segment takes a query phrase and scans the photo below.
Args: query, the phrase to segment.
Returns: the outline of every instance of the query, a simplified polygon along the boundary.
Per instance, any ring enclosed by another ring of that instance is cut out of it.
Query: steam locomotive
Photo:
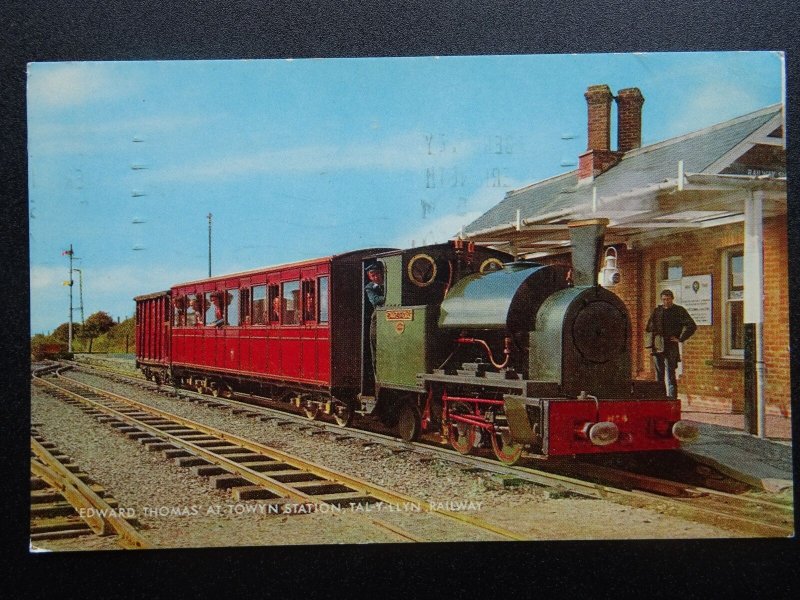
[[[674,449],[697,434],[694,427],[680,418],[680,402],[667,398],[661,383],[631,379],[631,320],[622,300],[596,281],[607,221],[598,219],[571,223],[572,265],[516,261],[508,254],[460,240],[409,249],[376,248],[179,284],[168,290],[135,298],[137,367],[150,379],[216,395],[250,394],[289,403],[312,419],[331,418],[344,428],[355,418],[376,418],[406,441],[424,434],[439,435],[462,454],[490,446],[499,460],[511,464],[526,452],[553,456]],[[384,302],[374,308],[365,295],[366,272],[373,264],[382,267]]]

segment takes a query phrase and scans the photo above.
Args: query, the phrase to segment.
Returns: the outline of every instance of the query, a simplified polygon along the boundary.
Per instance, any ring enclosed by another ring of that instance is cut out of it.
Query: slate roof
[[[685,173],[701,173],[747,138],[781,111],[781,105],[777,104],[737,118],[691,133],[629,151],[618,164],[596,178],[588,185],[578,185],[577,169],[507,193],[502,201],[463,229],[466,235],[515,222],[519,208],[521,219],[529,219],[565,211],[591,202],[594,186],[598,198],[613,196],[636,189],[643,188],[676,177],[678,161],[683,160]]]

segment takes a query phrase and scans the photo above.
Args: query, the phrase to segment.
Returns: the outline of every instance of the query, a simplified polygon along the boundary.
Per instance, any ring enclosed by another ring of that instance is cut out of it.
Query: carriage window
[[[178,327],[186,326],[186,312],[187,300],[185,296],[180,296],[173,299],[173,326]]]
[[[293,282],[287,282],[283,284],[282,307],[281,322],[286,325],[300,324],[300,304],[299,300],[300,292],[300,285],[298,280]]]
[[[186,312],[186,325],[191,326],[202,325],[203,321],[202,301],[202,297],[192,294],[188,294],[186,297],[186,303],[187,307]]]
[[[223,299],[224,293],[215,291],[213,292],[206,292],[205,297],[205,324],[208,326],[222,326],[224,323],[224,301]]]
[[[240,296],[238,289],[232,289],[227,291],[226,296],[227,305],[226,306],[226,324],[232,326],[240,326],[240,314],[239,310]]]
[[[265,319],[267,307],[266,302],[266,286],[256,286],[251,289],[252,296],[251,309],[251,323],[255,325],[263,325],[266,323]]]
[[[250,289],[242,289],[241,292],[241,314],[243,318],[245,326],[250,325],[251,321],[250,310]]]
[[[303,314],[302,318],[303,322],[312,322],[316,320],[316,307],[315,284],[315,280],[307,280],[302,282]]]
[[[281,303],[278,285],[269,285],[269,305],[270,309],[269,316],[269,320],[271,324],[277,324],[280,322],[281,312]]]
[[[318,280],[318,300],[317,304],[318,308],[318,317],[317,319],[319,323],[327,323],[329,319],[328,287],[328,277],[320,277]]]

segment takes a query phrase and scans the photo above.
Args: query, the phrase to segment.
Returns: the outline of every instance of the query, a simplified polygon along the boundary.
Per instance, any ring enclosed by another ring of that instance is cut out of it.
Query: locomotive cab
[[[387,252],[367,257],[363,260],[364,286],[368,283],[366,271],[370,264],[379,264],[383,271],[384,304],[374,308],[364,293],[363,298],[361,348],[362,379],[360,396],[363,414],[377,414],[386,425],[395,426],[400,421],[406,421],[404,437],[414,437],[418,431],[420,414],[412,400],[420,391],[418,375],[433,370],[446,359],[457,332],[442,332],[437,328],[441,303],[459,282],[466,277],[499,269],[513,258],[506,253],[463,243],[460,239],[447,243]],[[371,326],[375,335],[374,350],[371,341]]]

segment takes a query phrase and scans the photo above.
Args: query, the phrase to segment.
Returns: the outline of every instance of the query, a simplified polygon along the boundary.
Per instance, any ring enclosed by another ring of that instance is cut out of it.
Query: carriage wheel
[[[230,385],[222,383],[222,388],[220,394],[224,399],[229,399],[233,398],[234,394],[233,390]]]
[[[419,435],[421,427],[421,416],[417,407],[408,402],[403,402],[400,408],[398,416],[398,421],[396,427],[397,434],[403,441],[410,442],[416,440]]]
[[[490,434],[492,446],[495,455],[503,464],[511,465],[517,462],[521,455],[522,449],[522,445],[511,441],[510,437],[508,433],[503,434],[499,432],[495,432]]]
[[[333,414],[336,424],[341,427],[346,427],[351,424],[355,413],[351,405],[344,402],[335,404]]]
[[[476,427],[459,421],[449,423],[448,432],[448,439],[452,447],[461,454],[469,454],[474,446],[476,437]],[[468,404],[459,402],[454,404],[451,412],[458,414],[469,414],[471,411]]]
[[[303,405],[303,411],[306,417],[310,420],[316,420],[318,417],[321,411],[319,404],[309,401]]]

